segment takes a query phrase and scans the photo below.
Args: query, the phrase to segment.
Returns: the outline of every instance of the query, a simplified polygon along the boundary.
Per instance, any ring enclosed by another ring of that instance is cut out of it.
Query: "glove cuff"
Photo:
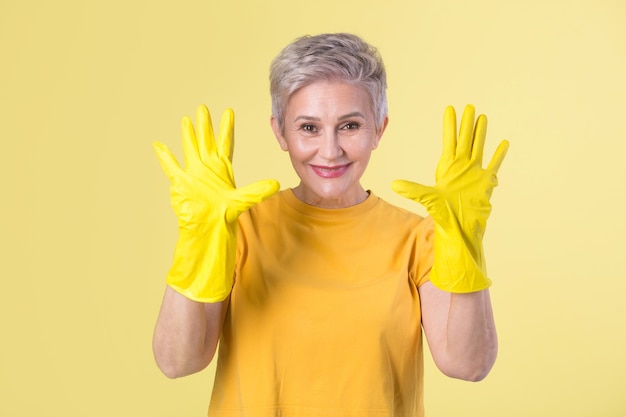
[[[237,222],[228,225],[224,224],[207,230],[192,230],[182,227],[179,232],[179,238],[176,246],[173,264],[166,278],[167,284],[176,291],[188,298],[195,301],[209,303],[222,301],[227,298],[233,287],[236,250]]]
[[[468,293],[483,290],[491,286],[492,282],[487,276],[482,244],[482,240],[478,237],[462,236],[460,229],[451,233],[435,225],[434,262],[430,275],[431,282],[438,288],[448,292],[457,293]]]

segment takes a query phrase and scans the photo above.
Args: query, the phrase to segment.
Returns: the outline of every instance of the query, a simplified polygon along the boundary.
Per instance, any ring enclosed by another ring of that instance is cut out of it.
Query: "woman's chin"
[[[352,206],[358,204],[366,199],[368,194],[363,188],[359,187],[351,190],[345,187],[337,187],[332,184],[325,184],[325,187],[310,188],[302,185],[294,189],[294,193],[301,201],[314,206],[325,208],[343,208]]]

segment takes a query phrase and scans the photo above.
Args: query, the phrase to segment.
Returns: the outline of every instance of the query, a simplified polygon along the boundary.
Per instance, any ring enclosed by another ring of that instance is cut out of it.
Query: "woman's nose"
[[[343,154],[343,150],[341,146],[339,138],[336,132],[329,132],[322,136],[318,152],[319,152],[320,156],[327,160],[332,160],[337,158]]]

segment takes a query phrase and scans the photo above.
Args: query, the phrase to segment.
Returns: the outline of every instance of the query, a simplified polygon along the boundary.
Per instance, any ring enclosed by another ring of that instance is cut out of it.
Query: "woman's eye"
[[[346,123],[342,128],[342,129],[347,130],[354,130],[359,128],[360,127],[358,123],[354,122],[348,122],[350,123]]]
[[[301,130],[305,132],[312,133],[317,131],[316,127],[314,125],[310,124],[305,124],[301,126]]]

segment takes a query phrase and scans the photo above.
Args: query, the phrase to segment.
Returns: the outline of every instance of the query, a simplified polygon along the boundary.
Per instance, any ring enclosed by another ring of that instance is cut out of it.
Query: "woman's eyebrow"
[[[339,117],[338,120],[342,120],[355,117],[359,117],[365,119],[365,116],[360,112],[356,111],[356,112],[349,113],[345,115]]]
[[[294,122],[300,120],[316,121],[320,121],[321,119],[317,117],[310,116],[304,115],[300,115],[294,119]]]
[[[357,112],[353,112],[340,116],[338,119],[339,121],[355,117],[359,117],[365,119],[365,117],[361,112],[355,111]],[[305,115],[300,115],[300,116],[295,117],[294,122],[300,120],[315,121],[319,121],[322,120],[318,117],[311,116]]]

